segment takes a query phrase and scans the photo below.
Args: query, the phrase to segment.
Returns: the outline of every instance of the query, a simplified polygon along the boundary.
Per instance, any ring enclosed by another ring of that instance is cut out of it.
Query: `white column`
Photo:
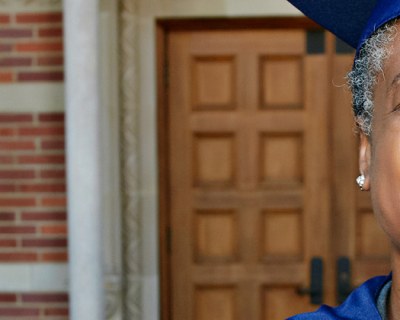
[[[100,127],[101,121],[99,91],[99,65],[98,61],[99,37],[99,15],[98,0],[65,0],[64,5],[64,13],[66,72],[66,120],[68,200],[69,254],[70,308],[70,320],[104,320],[104,298],[102,244],[102,225],[101,221],[102,213],[102,193],[101,186],[103,182],[101,176]]]

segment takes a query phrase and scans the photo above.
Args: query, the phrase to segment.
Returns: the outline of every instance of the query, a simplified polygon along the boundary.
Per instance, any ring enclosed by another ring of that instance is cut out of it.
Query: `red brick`
[[[45,140],[47,141],[42,141],[41,146],[42,149],[45,150],[64,150],[65,148],[65,144],[64,140]]]
[[[15,129],[13,128],[0,128],[0,137],[8,136],[12,136],[15,135]]]
[[[16,190],[16,189],[15,185],[5,184],[0,184],[0,192],[15,192]]]
[[[53,197],[51,198],[44,198],[41,200],[41,204],[44,206],[49,207],[65,207],[66,205],[66,198],[64,197],[57,198]]]
[[[42,170],[40,173],[40,177],[43,178],[63,179],[65,179],[65,170],[59,170],[55,169],[53,170]]]
[[[42,122],[64,122],[65,118],[65,117],[63,112],[55,112],[53,113],[40,113],[39,116],[39,121]]]
[[[31,114],[19,113],[1,113],[0,116],[0,123],[2,122],[6,123],[7,122],[31,122],[33,121],[33,117]]]
[[[17,80],[22,82],[23,81],[63,81],[64,79],[64,73],[61,71],[55,71],[49,72],[45,71],[41,72],[37,71],[39,72],[19,72],[17,76]]]
[[[33,35],[33,33],[31,29],[25,29],[7,28],[3,28],[1,29],[0,30],[0,38],[15,38],[28,37],[32,37]]]
[[[33,252],[24,252],[18,253],[20,252],[9,252],[11,253],[0,252],[0,261],[3,262],[30,262],[37,261],[38,259],[37,254]]]
[[[40,310],[35,308],[12,307],[0,307],[0,316],[9,316],[7,317],[14,316],[14,317],[18,316],[22,317],[39,316]]]
[[[60,225],[52,225],[42,226],[41,228],[41,232],[42,234],[55,235],[66,235],[67,233],[67,226],[64,224]]]
[[[6,156],[0,155],[0,164],[10,164],[14,162],[14,157],[12,156]]]
[[[68,308],[46,308],[44,312],[46,314],[44,315],[53,316],[68,316],[69,314]]]
[[[19,52],[62,52],[63,50],[63,46],[62,42],[31,42],[29,43],[17,43],[15,46],[16,51]]]
[[[65,163],[65,159],[64,155],[45,155],[41,156],[29,155],[25,155],[23,156],[19,156],[18,159],[18,163],[25,164],[63,164]]]
[[[17,301],[17,297],[16,294],[0,293],[0,303],[9,302],[15,302]]]
[[[12,46],[11,44],[7,44],[1,43],[0,46],[0,52],[10,52],[12,50]]]
[[[12,67],[27,66],[31,66],[32,64],[32,58],[26,57],[7,57],[9,58],[4,58],[0,59],[0,67]]]
[[[21,294],[22,302],[33,302],[50,303],[57,302],[55,303],[66,302],[66,303],[69,301],[67,293],[35,293],[33,294],[31,293]]]
[[[55,211],[57,212],[22,212],[22,220],[25,221],[66,221],[67,216],[65,212],[61,212]]]
[[[58,192],[65,192],[65,188],[66,189],[64,184],[24,184],[18,186],[18,190],[22,192],[53,192],[51,193]]]
[[[6,14],[0,14],[0,22],[1,24],[5,24],[10,23],[10,15]]]
[[[11,221],[15,220],[15,213],[9,212],[0,212],[0,221]]]
[[[0,239],[0,247],[4,248],[7,247],[16,247],[17,245],[17,241],[14,239]],[[1,298],[0,300],[1,303]],[[0,296],[1,297],[1,293]]]
[[[34,233],[36,232],[36,228],[33,226],[0,226],[0,234],[29,234]]]
[[[17,23],[61,23],[62,21],[62,15],[63,14],[59,13],[47,12],[49,13],[21,13],[16,15],[16,19]]]
[[[0,170],[0,179],[31,179],[35,177],[35,175],[34,170]]]
[[[0,208],[1,206],[6,207],[22,207],[35,206],[36,204],[36,200],[33,198],[0,198]]]
[[[34,141],[9,141],[11,140],[5,141],[1,141],[0,139],[0,150],[33,150],[35,149],[35,145]]]
[[[62,28],[56,27],[58,28],[54,28],[55,27],[51,28],[43,28],[39,29],[39,37],[60,37],[60,39],[63,35],[63,31]]]
[[[68,261],[68,253],[64,251],[65,252],[50,252],[42,253],[40,256],[40,260],[46,262],[64,262]]]
[[[18,130],[18,134],[24,136],[53,136],[57,135],[62,136],[64,135],[64,127],[62,126],[52,126],[50,127],[23,127]]]
[[[55,57],[39,57],[37,60],[38,65],[41,66],[63,66],[64,62],[64,61],[63,57],[59,56]]]
[[[37,248],[52,247],[66,247],[67,245],[67,239],[63,238],[44,238],[40,239],[34,238],[30,238],[32,239],[23,239],[22,242],[22,246],[25,247],[33,247]]]
[[[0,83],[8,83],[13,81],[13,74],[10,72],[0,72]]]

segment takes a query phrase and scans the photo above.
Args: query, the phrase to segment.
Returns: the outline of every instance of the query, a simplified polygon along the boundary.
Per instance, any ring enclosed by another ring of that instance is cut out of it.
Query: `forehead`
[[[399,31],[396,31],[396,35],[395,37],[387,49],[391,52],[390,53],[383,66],[383,72],[382,77],[385,83],[387,90],[391,90],[399,86],[400,82],[400,35]]]
[[[376,56],[388,54],[382,62],[381,68],[377,68],[376,81],[372,88],[372,92],[374,103],[374,119],[375,124],[372,131],[376,131],[378,123],[381,128],[383,127],[379,119],[386,121],[385,119],[393,119],[391,115],[394,110],[396,109],[400,102],[400,27],[399,23],[395,23],[397,27],[394,32],[390,42],[386,45],[385,49],[386,53],[378,50],[374,53],[370,53]],[[379,57],[370,56],[372,60]],[[386,122],[384,127],[388,127]]]
[[[385,88],[388,93],[392,90],[400,85],[400,21],[396,22],[394,34],[392,35],[393,39],[389,43],[385,49],[390,53],[388,55],[383,63],[382,71],[378,76],[378,84],[381,83]],[[378,51],[376,54],[380,54]]]

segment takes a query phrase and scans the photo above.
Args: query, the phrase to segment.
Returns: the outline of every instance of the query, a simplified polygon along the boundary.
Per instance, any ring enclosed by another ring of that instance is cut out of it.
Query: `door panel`
[[[296,313],[314,309],[307,297],[298,295],[298,288],[309,285],[309,264],[312,257],[328,258],[328,229],[330,207],[328,165],[328,55],[308,55],[306,51],[306,31],[294,30],[213,31],[173,32],[168,36],[169,88],[170,207],[172,238],[171,261],[172,287],[172,319],[244,319],[280,319]]]

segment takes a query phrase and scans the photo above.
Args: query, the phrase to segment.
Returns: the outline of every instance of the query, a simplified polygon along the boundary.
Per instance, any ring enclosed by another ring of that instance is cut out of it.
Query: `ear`
[[[359,169],[361,174],[365,176],[365,181],[363,186],[363,190],[370,190],[370,172],[371,152],[371,148],[370,139],[365,134],[361,132],[360,135],[359,159]]]

